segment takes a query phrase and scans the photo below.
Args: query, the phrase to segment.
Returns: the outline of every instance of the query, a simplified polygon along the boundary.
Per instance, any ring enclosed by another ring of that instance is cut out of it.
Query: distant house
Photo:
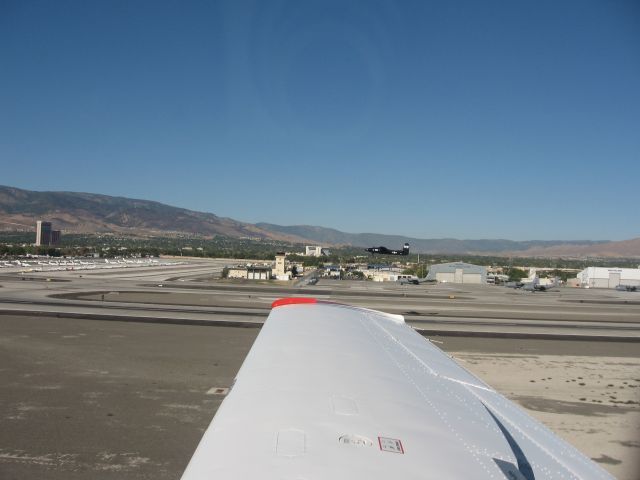
[[[482,284],[486,283],[487,275],[487,270],[485,267],[461,262],[454,262],[450,263],[435,264],[430,267],[426,280],[435,281],[442,283],[453,283]]]
[[[577,274],[578,281],[581,287],[586,288],[615,288],[621,285],[630,286],[640,286],[640,268],[618,268],[596,267],[588,267]]]
[[[272,275],[272,268],[268,266],[252,266],[247,268],[247,278],[250,280],[269,280]]]
[[[328,265],[324,267],[324,269],[323,276],[331,278],[340,278],[341,273],[341,269],[340,266],[336,265]]]
[[[328,255],[329,251],[326,249],[320,246],[315,245],[317,246],[305,246],[305,255],[308,256],[313,256],[318,257],[324,255]]]
[[[322,248],[321,246],[305,246],[305,255],[308,256],[321,256]]]
[[[247,267],[245,266],[239,266],[237,267],[229,267],[228,270],[227,274],[227,278],[234,279],[236,278],[245,279],[247,278]]]
[[[366,278],[373,281],[378,282],[397,281],[403,277],[402,272],[405,268],[382,264],[369,264],[366,269],[362,271]]]
[[[229,268],[227,278],[247,279],[252,280],[269,280],[272,275],[272,268],[268,266],[241,266],[233,267]]]
[[[487,284],[501,284],[505,283],[509,280],[509,276],[507,275],[495,273],[487,273],[486,280]]]

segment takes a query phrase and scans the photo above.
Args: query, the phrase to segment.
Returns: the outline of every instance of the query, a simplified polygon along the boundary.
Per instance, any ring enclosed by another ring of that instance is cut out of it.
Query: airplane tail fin
[[[410,246],[409,243],[405,243],[403,247],[403,255],[407,255],[409,254],[409,250]]]

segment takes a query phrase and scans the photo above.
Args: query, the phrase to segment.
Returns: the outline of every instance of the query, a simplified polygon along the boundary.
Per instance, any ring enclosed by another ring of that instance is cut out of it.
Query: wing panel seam
[[[493,473],[489,469],[487,463],[483,461],[477,451],[473,448],[447,419],[445,415],[433,403],[414,380],[407,372],[403,366],[393,357],[385,344],[379,341],[371,330],[369,325],[373,324],[385,334],[393,339],[396,343],[400,343],[370,315],[366,317],[369,322],[362,319],[360,320],[366,330],[372,337],[376,343],[381,346],[387,355],[412,385],[424,400],[438,416],[443,424],[448,428],[467,451],[471,455],[490,477],[493,477]],[[434,373],[436,372],[423,362],[419,364],[426,368],[437,378],[443,378]],[[498,468],[496,465],[494,468]]]

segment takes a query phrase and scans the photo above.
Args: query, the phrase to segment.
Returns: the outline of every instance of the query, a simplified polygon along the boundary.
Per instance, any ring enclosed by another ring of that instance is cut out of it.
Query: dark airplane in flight
[[[396,255],[409,255],[409,244],[405,243],[402,250],[393,250],[383,246],[377,247],[370,247],[365,250],[373,254]]]

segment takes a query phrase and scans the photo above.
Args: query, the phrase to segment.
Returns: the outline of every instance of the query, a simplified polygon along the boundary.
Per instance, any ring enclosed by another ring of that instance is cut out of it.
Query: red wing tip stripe
[[[275,300],[270,307],[274,308],[286,305],[307,304],[313,304],[318,303],[318,299],[307,297],[286,297],[288,298],[283,298]]]

